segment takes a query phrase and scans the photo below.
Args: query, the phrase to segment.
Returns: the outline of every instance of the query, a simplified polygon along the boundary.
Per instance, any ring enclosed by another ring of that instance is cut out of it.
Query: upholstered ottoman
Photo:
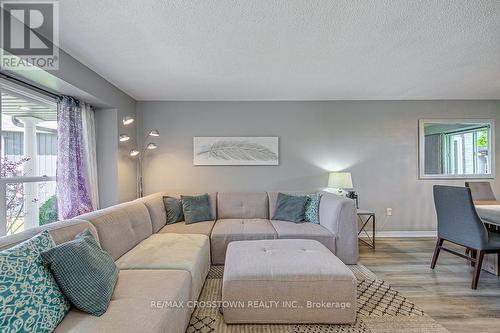
[[[356,316],[356,294],[357,280],[347,266],[322,244],[315,240],[283,239],[281,240],[263,240],[231,242],[228,246],[226,256],[222,291],[223,313],[226,323],[320,323],[329,324],[354,323]]]

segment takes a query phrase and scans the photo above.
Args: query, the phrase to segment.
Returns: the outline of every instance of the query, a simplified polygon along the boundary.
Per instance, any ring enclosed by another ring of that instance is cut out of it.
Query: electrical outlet
[[[392,216],[392,208],[387,208],[386,214],[388,215],[386,216]]]

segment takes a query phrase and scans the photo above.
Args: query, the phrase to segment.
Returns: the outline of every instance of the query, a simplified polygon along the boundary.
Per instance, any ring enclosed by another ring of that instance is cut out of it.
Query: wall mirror
[[[419,178],[494,178],[495,171],[494,166],[495,156],[494,141],[495,129],[494,120],[486,119],[421,119],[419,123]]]

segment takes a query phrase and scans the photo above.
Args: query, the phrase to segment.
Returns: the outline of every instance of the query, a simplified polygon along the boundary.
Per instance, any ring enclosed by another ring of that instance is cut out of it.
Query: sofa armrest
[[[336,238],[335,243],[337,257],[342,260],[345,264],[357,264],[358,258],[358,246],[357,223],[356,218],[357,214],[354,200],[345,198],[341,196],[326,192],[322,192],[322,196],[319,209],[319,218],[320,224],[334,234]]]

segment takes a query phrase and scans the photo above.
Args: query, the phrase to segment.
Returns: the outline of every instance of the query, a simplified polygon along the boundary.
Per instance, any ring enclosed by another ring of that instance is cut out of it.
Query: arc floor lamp
[[[129,153],[129,157],[137,158],[137,197],[143,197],[143,177],[142,173],[143,169],[143,160],[148,150],[153,150],[157,148],[157,144],[149,141],[149,139],[160,136],[159,130],[154,129],[149,131],[143,141],[144,143],[142,149],[136,148],[132,148]],[[124,133],[119,135],[119,142],[125,143],[130,140],[130,136]],[[134,122],[134,118],[127,116],[122,121],[125,126],[129,125]]]

